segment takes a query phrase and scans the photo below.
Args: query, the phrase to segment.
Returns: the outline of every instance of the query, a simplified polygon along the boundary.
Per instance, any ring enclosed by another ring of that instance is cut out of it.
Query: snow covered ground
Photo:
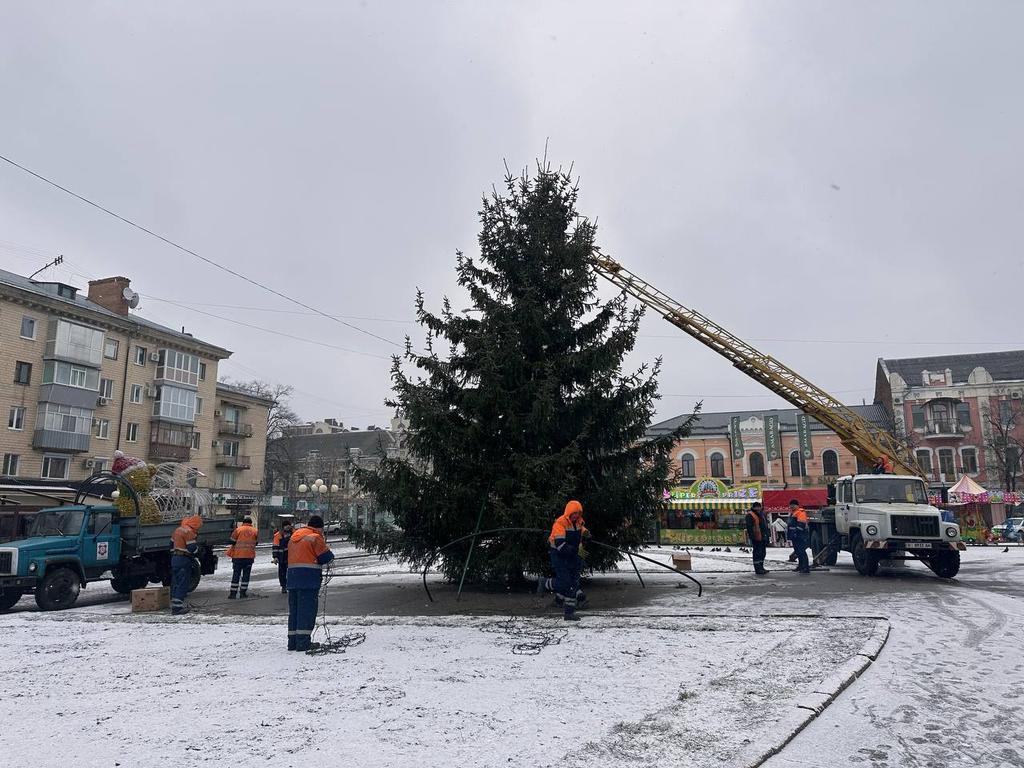
[[[366,641],[343,654],[314,657],[284,652],[285,630],[279,619],[230,620],[206,617],[175,620],[165,616],[104,615],[94,609],[56,614],[26,613],[0,618],[0,656],[11,661],[0,672],[3,753],[8,765],[59,766],[101,767],[199,764],[301,766],[645,766],[656,762],[678,766],[716,765],[738,752],[749,738],[768,739],[807,681],[825,675],[856,652],[874,626],[870,621],[749,620],[616,617],[590,617],[579,626],[548,619],[417,618],[352,621],[332,627],[332,635],[365,632]],[[783,652],[793,669],[780,669],[772,659]]]

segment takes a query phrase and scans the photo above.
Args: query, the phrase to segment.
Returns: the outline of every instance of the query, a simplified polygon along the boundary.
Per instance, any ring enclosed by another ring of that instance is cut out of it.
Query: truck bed
[[[121,518],[122,552],[128,556],[157,551],[165,551],[169,549],[171,536],[180,523],[179,521],[148,525],[139,525],[136,518]],[[230,544],[230,535],[236,524],[232,516],[223,518],[203,518],[203,524],[198,533],[197,541],[201,544],[207,544],[211,546]]]

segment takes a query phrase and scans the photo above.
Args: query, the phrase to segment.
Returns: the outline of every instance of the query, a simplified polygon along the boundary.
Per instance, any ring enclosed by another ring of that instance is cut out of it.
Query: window
[[[200,450],[200,442],[201,436],[199,432],[192,432],[191,445],[192,450]]]
[[[119,340],[109,338],[105,340],[104,349],[104,358],[116,360],[118,356],[119,346]]]
[[[695,478],[695,460],[693,455],[689,454],[683,454],[681,457],[681,464],[682,476],[686,478]]]
[[[977,456],[975,448],[964,448],[961,452],[963,472],[969,474],[977,474],[978,472]]]
[[[918,450],[915,455],[918,463],[922,469],[926,474],[930,475],[932,471],[931,460],[931,453],[926,450]]]
[[[197,396],[195,399],[195,415],[202,415],[203,398]]]
[[[42,470],[41,477],[45,479],[58,479],[63,480],[68,478],[69,460],[66,456],[44,455],[42,463]]]
[[[1020,460],[1020,452],[1016,446],[1008,446],[1004,452],[1006,473],[1008,477],[1015,477],[1019,468]]]
[[[109,400],[113,399],[113,379],[100,379],[99,396]]]
[[[141,403],[142,399],[143,389],[141,385],[137,384],[132,384],[130,392],[130,403]]]
[[[93,459],[93,471],[98,472],[103,471],[109,469],[110,461],[108,458],[97,457]]]
[[[157,398],[154,404],[153,415],[182,421],[193,422],[195,415],[195,403],[196,395],[194,391],[172,386],[163,385],[157,388]]]
[[[956,405],[956,411],[958,423],[961,428],[972,428],[972,421],[970,403],[962,402]]]
[[[937,423],[935,424],[944,426],[949,423],[949,409],[947,403],[934,403],[931,407],[932,418]]]
[[[749,457],[749,476],[760,477],[765,475],[765,466],[764,459],[761,453],[757,452],[752,452]]]
[[[18,472],[20,455],[15,454],[8,454],[4,454],[2,474],[5,476],[16,476]]]
[[[915,404],[911,406],[912,426],[915,428],[925,428],[925,415],[923,406]]]
[[[939,472],[950,479],[955,476],[954,457],[952,449],[938,449]]]
[[[54,361],[46,361],[44,364],[42,380],[42,384],[57,384],[95,391],[98,391],[99,383],[99,370],[87,368],[66,362]]]
[[[824,476],[839,476],[839,460],[837,452],[833,450],[825,450],[822,455],[822,469]]]
[[[47,402],[42,404],[41,416],[44,430],[77,434],[90,434],[92,422],[92,411],[88,409],[56,403]]]
[[[109,439],[109,431],[110,423],[109,419],[96,419],[94,423],[94,428],[93,432],[94,436],[100,439]]]
[[[156,378],[197,387],[199,378],[199,359],[194,355],[171,349],[164,349],[159,351],[159,360],[157,366]]]
[[[800,451],[795,450],[790,453],[790,473],[792,477],[801,477],[805,475],[805,465],[802,457]]]
[[[113,515],[109,512],[95,512],[90,516],[88,533],[95,535],[105,533],[110,533],[113,520]]]
[[[1012,408],[1012,404],[1010,400],[1003,400],[999,402],[999,419],[1001,425],[1009,425],[1013,418]]]
[[[229,457],[237,457],[239,454],[239,441],[225,441],[223,444],[223,455]]]
[[[36,327],[36,320],[28,316],[22,318],[21,325],[21,330],[20,334],[22,338],[33,340],[35,339]]]
[[[205,381],[207,373],[207,367],[205,362],[199,362],[199,380]]]
[[[148,350],[146,347],[137,346],[135,349],[135,365],[145,366],[147,362]]]
[[[219,488],[234,489],[235,487],[235,477],[236,473],[227,471],[219,473]]]
[[[24,385],[29,385],[31,378],[31,373],[32,365],[26,362],[16,361],[14,383]]]
[[[62,320],[51,323],[46,349],[47,356],[76,361],[97,367],[101,364],[104,346],[104,333],[100,330]]]
[[[853,490],[852,481],[846,480],[840,483],[837,490],[837,500],[842,502],[849,503],[853,503]]]
[[[130,422],[126,425],[126,431],[125,438],[126,442],[137,442],[138,436],[139,424]]]
[[[723,454],[716,452],[710,456],[711,470],[712,477],[721,478],[725,477],[725,467]]]
[[[8,428],[12,430],[20,431],[24,429],[25,414],[26,410],[25,407],[18,406],[10,407],[9,416]]]

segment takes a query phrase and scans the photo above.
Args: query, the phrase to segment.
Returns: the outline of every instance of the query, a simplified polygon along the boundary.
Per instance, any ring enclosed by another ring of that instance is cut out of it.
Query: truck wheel
[[[824,559],[824,566],[831,567],[836,565],[838,560],[838,552],[835,548],[830,546],[829,552]]]
[[[127,595],[136,589],[141,589],[147,586],[149,582],[148,576],[131,576],[122,578],[116,577],[111,580],[111,585],[114,590],[120,594]]]
[[[8,589],[6,590],[0,590],[0,612],[5,612],[11,608],[19,602],[23,594],[21,590],[15,589]]]
[[[944,550],[937,553],[927,564],[930,569],[938,576],[942,578],[952,578],[956,576],[960,567],[960,553],[956,550]]]
[[[876,553],[869,551],[865,546],[862,538],[859,533],[855,533],[853,537],[851,549],[854,563],[856,569],[861,575],[868,576],[875,576],[879,567],[879,559]]]
[[[80,592],[80,582],[78,574],[68,567],[60,567],[48,571],[42,582],[35,590],[35,600],[40,609],[47,611],[68,609],[74,605]]]
[[[197,588],[201,580],[201,565],[197,560],[193,560],[192,564],[189,587],[188,588],[189,594]]]
[[[823,547],[823,543],[821,534],[819,530],[815,529],[810,532],[810,547],[812,555],[812,560],[816,559]]]

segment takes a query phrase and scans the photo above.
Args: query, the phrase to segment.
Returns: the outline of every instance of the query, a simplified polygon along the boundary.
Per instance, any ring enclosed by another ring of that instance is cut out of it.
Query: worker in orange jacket
[[[233,530],[231,534],[232,543],[227,550],[226,554],[232,558],[232,567],[233,571],[229,594],[229,599],[246,598],[252,567],[255,559],[258,536],[257,530],[252,524],[252,517],[246,516],[240,525]]]
[[[316,618],[317,602],[322,579],[322,567],[334,559],[334,553],[327,547],[323,534],[323,519],[318,515],[311,515],[306,525],[295,530],[289,539],[287,581],[289,610],[288,629],[288,651],[307,651],[311,649],[311,638]]]
[[[769,531],[767,520],[763,509],[763,505],[759,502],[754,502],[748,511],[746,521],[747,533],[752,545],[752,554],[754,570],[757,575],[764,575],[769,572],[764,568]]]
[[[549,558],[555,575],[553,579],[547,579],[545,585],[547,589],[555,592],[556,602],[561,602],[564,608],[564,621],[578,621],[576,610],[578,603],[585,601],[585,597],[579,589],[579,580],[583,562],[579,555],[583,538],[590,535],[583,520],[583,507],[579,501],[571,500],[566,504],[562,515],[554,521],[549,539]]]
[[[810,567],[807,552],[809,544],[809,519],[807,514],[796,499],[792,499],[789,504],[790,513],[787,528],[787,535],[793,546],[798,562],[798,566],[795,570],[802,574],[810,574]]]
[[[171,615],[180,615],[186,613],[185,600],[188,593],[195,554],[198,550],[197,538],[198,532],[202,525],[202,519],[198,516],[191,516],[182,520],[171,536],[171,570],[172,574],[171,593]]]
[[[281,527],[274,535],[272,543],[272,557],[273,561],[278,567],[278,576],[282,594],[287,592],[286,585],[288,561],[288,544],[293,531],[292,525],[286,522]]]

